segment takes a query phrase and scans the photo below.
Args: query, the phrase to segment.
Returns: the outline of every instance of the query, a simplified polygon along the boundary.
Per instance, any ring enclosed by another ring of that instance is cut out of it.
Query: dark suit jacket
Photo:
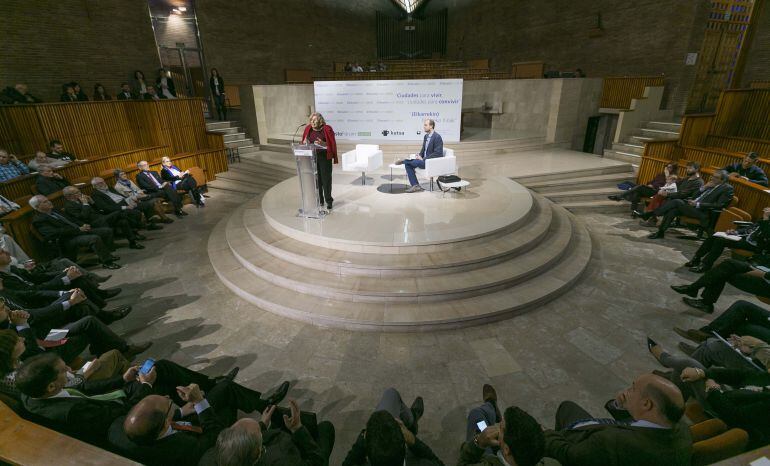
[[[749,179],[749,181],[759,184],[766,187],[768,186],[768,178],[762,169],[756,165],[752,165],[747,169],[743,169],[742,163],[739,162],[734,164],[729,165],[723,168],[729,173],[736,173],[740,176],[743,176]]]
[[[45,240],[56,240],[67,239],[84,233],[77,228],[46,214],[37,212],[33,218],[32,224],[39,233],[43,236]],[[64,217],[75,225],[82,226],[83,222],[57,209],[53,211]]]
[[[727,183],[724,183],[714,188],[703,197],[698,203],[699,204],[698,208],[703,209],[723,209],[729,205],[733,198],[734,192],[734,188]],[[701,195],[697,195],[695,197],[697,198]]]
[[[67,288],[62,279],[63,274],[59,273],[53,274],[42,273],[34,274],[24,269],[13,266],[11,266],[10,272],[0,271],[0,278],[2,278],[3,288],[11,290],[63,290]]]
[[[553,431],[549,430],[545,432],[546,446],[546,456],[556,459],[564,466],[645,466],[656,465],[679,466],[690,466],[692,443],[688,426],[680,423],[673,429],[661,429],[616,425],[602,425],[588,426],[572,430]]]
[[[415,444],[407,448],[406,455],[406,466],[444,466],[444,464],[432,451],[428,445],[424,443],[417,437]],[[365,438],[362,431],[359,435],[356,441],[347,454],[341,466],[365,466],[370,465],[366,456],[366,449]]]
[[[62,177],[61,179],[56,178],[52,177],[46,177],[38,175],[35,182],[38,193],[46,196],[54,193],[61,190],[65,187],[72,185],[67,179]]]
[[[667,199],[688,199],[696,197],[699,195],[699,191],[705,182],[699,177],[692,179],[687,178],[677,183],[678,187],[677,193],[673,193],[667,196]]]
[[[219,86],[219,90],[220,94],[224,94],[225,93],[224,84],[223,78],[220,76],[218,76]],[[214,78],[210,77],[209,81],[210,85],[211,95],[215,97],[216,93],[214,83]]]
[[[140,171],[136,176],[136,183],[138,187],[148,193],[152,193],[160,191],[163,188],[159,188],[151,181],[146,177],[151,176],[161,185],[164,181],[158,173],[154,171],[148,171],[144,172]]]
[[[127,205],[125,198],[112,188],[110,186],[107,190],[121,197],[123,200],[119,202],[115,202],[112,198],[103,192],[95,189],[92,191],[91,196],[94,202],[94,206],[99,212],[104,213],[118,212],[123,210],[122,207]]]
[[[197,464],[205,452],[215,444],[217,437],[224,426],[217,418],[214,412],[214,408],[210,407],[199,414],[198,418],[204,433],[199,434],[183,431],[178,431],[173,434],[156,441],[152,446],[137,445],[128,438],[123,429],[124,416],[114,420],[109,428],[109,442],[112,449],[129,458],[150,466],[192,466]]]
[[[72,161],[77,160],[76,156],[72,154],[67,152],[63,152],[56,154],[52,152],[50,152],[46,154],[46,155],[51,158],[66,161]]]
[[[770,374],[752,369],[737,369],[712,367],[706,370],[706,375],[720,384],[726,384],[734,389],[721,391],[715,390],[708,393],[706,398],[709,403],[721,420],[730,426],[745,429],[750,435],[749,449],[758,448],[770,442],[770,418],[766,414],[770,409],[770,392],[762,391],[760,392],[742,389],[747,386],[763,387],[770,385]]]
[[[127,96],[123,91],[122,91],[117,94],[117,100],[131,100],[136,99],[136,95],[132,92],[130,90]]]
[[[419,154],[423,159],[427,159],[439,157],[443,157],[443,140],[439,134],[434,131],[432,134],[431,139],[426,149],[425,142],[428,136],[427,134],[424,136],[423,143],[421,150]]]
[[[177,96],[175,89],[175,84],[172,78],[168,77],[166,79],[169,92],[175,97]],[[163,94],[162,92],[161,85],[161,78],[157,78],[156,81],[156,85],[155,87],[159,96]]]
[[[319,447],[306,427],[303,426],[293,434],[278,428],[263,430],[263,444],[265,451],[257,464],[261,466],[324,466],[326,462]],[[200,466],[217,466],[216,451],[215,447],[208,450],[203,456],[198,464]]]
[[[63,93],[62,95],[61,93],[60,101],[63,102],[77,102],[78,100],[77,95],[71,95],[67,93]]]
[[[92,224],[99,216],[99,214],[95,208],[90,205],[68,200],[64,204],[63,209],[68,218],[74,218],[85,224]]]
[[[152,95],[148,93],[146,94],[144,94],[143,99],[146,100],[154,100]],[[168,98],[164,95],[160,93],[156,93],[157,97],[160,99],[166,99]]]
[[[122,388],[127,391],[128,398],[124,401],[105,401],[76,397],[37,399],[22,395],[22,401],[26,409],[32,413],[48,420],[55,429],[84,441],[99,445],[105,445],[107,441],[107,434],[112,423],[115,419],[126,414],[132,405],[151,393],[151,388],[143,384],[125,384],[121,375],[111,379],[88,383],[82,387],[81,391],[87,395],[105,393]]]

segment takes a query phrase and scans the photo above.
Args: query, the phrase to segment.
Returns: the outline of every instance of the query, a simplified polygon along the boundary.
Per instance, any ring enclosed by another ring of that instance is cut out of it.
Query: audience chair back
[[[748,433],[742,429],[736,428],[729,429],[725,423],[718,419],[709,419],[690,426],[690,430],[693,442],[692,466],[705,466],[737,455],[745,451],[749,438]]]
[[[204,170],[198,167],[190,167],[189,170],[191,175],[195,180],[198,186],[201,187],[205,186],[207,181]]]

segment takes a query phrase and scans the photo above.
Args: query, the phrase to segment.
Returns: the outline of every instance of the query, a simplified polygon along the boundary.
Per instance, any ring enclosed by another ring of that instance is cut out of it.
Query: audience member
[[[16,156],[3,149],[0,149],[0,181],[7,181],[30,173],[29,168],[22,162],[17,159]]]
[[[129,179],[126,172],[115,168],[114,173],[116,180],[114,187],[115,191],[125,197],[129,203],[133,202],[139,205],[140,209],[144,209],[143,204],[153,202],[155,213],[160,219],[161,223],[173,223],[173,220],[169,218],[165,215],[165,210],[163,206],[163,191],[153,194],[146,193],[136,185],[133,181]]]
[[[69,84],[72,86],[75,93],[78,101],[87,101],[89,100],[87,96],[80,86],[77,82],[74,81]]]
[[[32,221],[33,226],[46,241],[55,242],[63,252],[65,256],[76,258],[79,247],[87,247],[95,252],[99,258],[103,268],[110,269],[117,269],[121,267],[114,262],[119,259],[111,254],[113,231],[109,228],[94,228],[73,218],[69,218],[66,214],[55,209],[52,203],[44,195],[36,195],[31,198],[29,203],[32,208],[37,211]]]
[[[678,188],[677,183],[678,179],[678,175],[671,174],[666,177],[666,183],[660,188],[658,192],[663,194],[654,194],[645,208],[645,212],[653,212],[664,204],[668,200],[668,196],[677,192]]]
[[[94,85],[94,90],[93,101],[103,101],[112,100],[112,97],[106,93],[104,86],[98,83]]]
[[[545,440],[542,428],[534,418],[517,407],[508,407],[501,417],[497,404],[497,396],[495,390],[489,385],[484,385],[482,392],[484,401],[482,405],[471,410],[468,416],[466,442],[462,445],[458,466],[506,466],[510,465],[523,466],[534,466],[540,463],[545,451]],[[486,424],[485,428],[478,427],[480,422]]]
[[[161,162],[161,178],[170,184],[176,190],[183,190],[189,192],[196,206],[201,207],[205,206],[203,194],[202,195],[195,179],[187,169],[183,171],[174,165],[168,156],[163,156]]]
[[[79,189],[73,186],[68,186],[63,189],[63,194],[65,201],[63,210],[69,217],[97,228],[111,228],[114,236],[118,232],[129,241],[129,248],[134,249],[144,249],[144,246],[138,243],[137,240],[147,239],[138,233],[134,232],[127,211],[119,210],[103,215],[99,213],[96,209],[92,207],[93,201],[90,197],[81,193]]]
[[[34,158],[28,162],[28,167],[33,171],[39,171],[41,166],[48,166],[52,168],[58,168],[67,165],[70,161],[52,158],[42,151],[37,151]]]
[[[424,411],[424,406],[422,397],[416,398],[411,408],[407,408],[398,392],[393,388],[389,388],[384,393],[373,414],[369,417],[365,429],[358,436],[356,441],[344,459],[342,466],[387,465],[444,465],[426,444],[417,438],[416,434],[418,430],[417,425]]]
[[[64,84],[62,87],[62,93],[60,99],[61,102],[78,102],[78,96],[74,88],[71,84]]]
[[[754,265],[748,262],[729,259],[722,262],[689,285],[671,285],[672,289],[678,293],[684,294],[683,301],[691,307],[707,313],[713,313],[715,304],[728,282],[737,288],[750,294],[755,295],[770,297],[770,272],[761,271],[758,267],[764,268],[770,265],[764,256],[753,256],[758,264]],[[697,298],[700,289],[703,289],[700,299]]]
[[[641,216],[646,220],[652,215],[663,215],[663,219],[657,231],[649,236],[650,240],[663,238],[666,231],[676,217],[681,216],[693,217],[699,220],[701,228],[708,232],[711,227],[712,211],[727,207],[732,200],[734,191],[733,187],[727,183],[728,177],[727,173],[722,170],[718,170],[713,174],[708,183],[703,186],[700,193],[696,198],[687,200],[679,199],[672,199],[670,194],[666,197],[670,199],[653,213],[646,212]]]
[[[352,69],[353,72],[359,72],[359,73],[364,71],[360,64],[356,63],[355,64]]]
[[[157,373],[151,371],[146,380],[151,386],[152,395],[147,396],[134,406],[126,416],[115,420],[109,430],[109,439],[112,446],[123,455],[147,465],[166,465],[173,464],[196,465],[207,450],[214,446],[218,435],[225,428],[236,422],[238,410],[248,413],[265,411],[268,407],[279,403],[287,394],[290,383],[284,382],[274,394],[264,400],[259,392],[244,387],[232,381],[234,372],[217,381],[174,364],[172,370],[164,372],[159,367]],[[201,425],[199,429],[182,428],[178,422],[195,414]]]
[[[140,161],[137,165],[140,171],[136,176],[136,184],[145,192],[155,196],[162,197],[167,201],[173,205],[175,215],[179,218],[189,215],[182,210],[182,198],[168,181],[164,181],[158,173],[149,169],[149,165],[147,161]]]
[[[697,329],[683,329],[675,326],[674,331],[681,336],[697,343],[701,343],[712,337],[712,332],[716,332],[724,338],[728,338],[732,335],[745,335],[757,338],[770,344],[770,311],[744,300],[739,300],[734,303],[723,313],[707,325]]]
[[[677,192],[672,194],[665,193],[658,190],[657,195],[664,197],[668,200],[672,200],[677,199],[686,200],[696,196],[703,185],[703,181],[700,175],[700,164],[691,160],[686,166],[686,178],[679,181],[677,187]],[[633,214],[647,220],[651,220],[650,224],[655,224],[658,222],[652,220],[658,216],[663,215],[663,212],[658,212],[654,211],[650,214],[643,213],[634,209]],[[665,177],[661,180],[661,187],[665,182]],[[675,173],[672,169],[671,173]]]
[[[158,71],[158,75],[156,81],[156,87],[159,95],[163,96],[163,98],[172,99],[177,98],[174,81],[170,76],[170,74],[165,68],[160,68]]]
[[[133,74],[132,80],[132,84],[134,95],[139,99],[144,99],[148,89],[149,84],[146,80],[144,75],[142,71],[136,70]]]
[[[47,156],[55,159],[69,162],[73,161],[78,160],[76,156],[68,152],[64,151],[64,147],[61,141],[54,139],[49,142],[49,151]]]
[[[144,100],[152,100],[157,101],[163,99],[167,99],[167,97],[166,96],[162,94],[158,94],[155,87],[150,85],[151,86],[147,86],[146,91],[144,95]]]
[[[232,466],[268,465],[295,466],[326,466],[334,443],[334,427],[329,421],[318,423],[319,441],[315,440],[310,432],[301,422],[301,413],[295,400],[289,399],[290,416],[283,415],[283,426],[272,426],[271,419],[275,410],[275,406],[268,407],[262,414],[261,419],[243,418],[235,422],[232,426],[221,431],[216,442],[216,446],[208,451],[200,461],[199,466],[227,465]]]
[[[624,422],[594,417],[575,403],[568,401],[563,402],[557,410],[555,430],[545,431],[545,456],[556,459],[563,465],[586,465],[647,466],[657,464],[690,466],[692,443],[688,426],[681,422],[684,411],[684,399],[679,389],[670,381],[652,374],[646,374],[638,377],[631,386],[617,396],[616,403],[618,407],[628,412],[629,421]]]
[[[759,154],[755,152],[748,152],[742,161],[727,166],[722,169],[729,173],[731,177],[733,176],[767,187],[768,185],[768,178],[764,172],[756,163],[759,158]]]
[[[129,84],[125,82],[121,84],[121,90],[117,96],[117,100],[134,100],[138,98],[131,90]]]
[[[42,102],[42,100],[28,93],[28,88],[26,84],[17,84],[13,87],[6,87],[0,94],[0,102],[8,104],[33,104]]]
[[[163,228],[156,224],[155,217],[159,215],[157,208],[160,203],[160,199],[134,201],[130,198],[125,198],[115,190],[109,187],[102,178],[96,177],[91,180],[93,189],[91,197],[95,208],[103,215],[121,212],[125,213],[131,227],[135,229],[159,230]],[[161,220],[166,215],[162,215]]]
[[[351,62],[347,62],[344,67],[344,71],[347,72],[352,72],[353,70],[353,65]]]
[[[227,110],[225,98],[225,93],[224,82],[217,69],[213,67],[210,72],[210,89],[219,120],[227,120]]]
[[[65,178],[61,175],[55,172],[51,166],[43,165],[38,167],[39,173],[35,180],[35,186],[38,193],[47,196],[62,190],[72,184]]]
[[[1,195],[0,196],[0,217],[1,217],[9,213],[20,209],[20,205],[15,202],[8,199]],[[2,236],[7,236],[6,234]],[[1,231],[4,232],[4,230]]]

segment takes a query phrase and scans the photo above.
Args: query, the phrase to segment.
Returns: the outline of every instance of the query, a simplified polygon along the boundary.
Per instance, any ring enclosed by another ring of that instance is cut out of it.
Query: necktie
[[[149,171],[148,171],[146,172],[145,172],[147,177],[151,179],[154,184],[157,188],[160,188],[161,185]]]
[[[94,400],[105,401],[114,401],[121,402],[122,399],[126,398],[126,393],[122,390],[117,390],[103,394],[89,396],[75,389],[71,388],[65,388],[64,390],[71,395],[75,397],[85,398]]]
[[[696,203],[699,202],[706,196],[716,188],[710,188],[702,193],[695,201]]]
[[[203,430],[201,427],[192,425],[188,423],[179,422],[171,423],[171,428],[176,431],[183,431],[190,432],[198,434],[202,434]]]

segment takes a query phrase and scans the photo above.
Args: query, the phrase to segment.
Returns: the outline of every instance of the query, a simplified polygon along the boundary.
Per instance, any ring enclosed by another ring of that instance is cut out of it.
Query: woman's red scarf
[[[338,163],[336,142],[335,135],[333,130],[328,124],[324,124],[322,128],[325,140],[327,144],[327,159],[332,159],[334,164]],[[306,141],[309,134],[312,129],[312,126],[308,124],[305,128],[303,134],[302,140]]]

